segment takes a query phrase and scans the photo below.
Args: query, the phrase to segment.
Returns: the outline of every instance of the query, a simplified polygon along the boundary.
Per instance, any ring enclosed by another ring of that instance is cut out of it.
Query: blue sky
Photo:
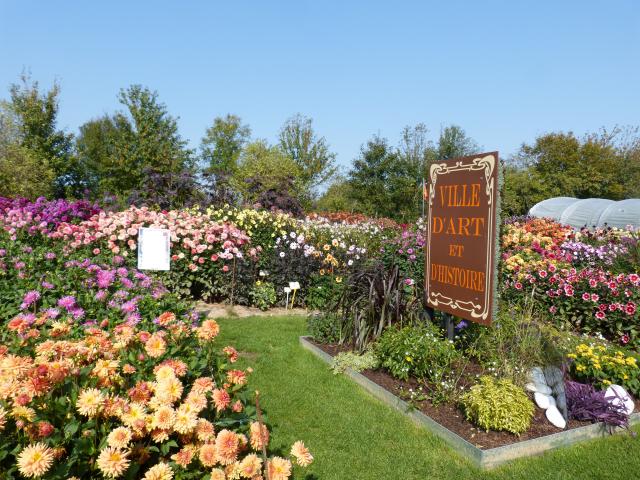
[[[59,124],[74,133],[84,121],[121,108],[116,99],[119,89],[138,82],[156,90],[172,115],[179,116],[180,133],[195,147],[215,116],[234,112],[252,127],[254,137],[274,141],[284,120],[297,112],[313,117],[316,130],[326,138],[346,168],[372,134],[380,134],[396,144],[403,126],[424,122],[436,137],[442,125],[459,124],[487,151],[498,150],[506,156],[544,132],[563,130],[579,134],[618,124],[640,125],[640,1],[441,1],[435,2],[317,1],[110,1],[106,2],[0,0],[0,98],[8,98],[8,87],[25,68],[46,88],[56,79],[62,84]]]

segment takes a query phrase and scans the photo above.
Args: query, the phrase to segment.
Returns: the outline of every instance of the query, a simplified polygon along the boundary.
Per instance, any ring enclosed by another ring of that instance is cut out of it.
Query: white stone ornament
[[[611,404],[616,405],[623,405],[625,409],[625,413],[628,415],[631,415],[635,409],[635,405],[633,401],[629,395],[623,387],[619,385],[613,384],[608,387],[605,393],[605,397]]]
[[[566,422],[559,410],[555,406],[551,406],[546,410],[545,415],[549,422],[558,428],[563,429],[566,427]]]
[[[534,394],[534,398],[535,402],[538,406],[540,408],[545,410],[549,408],[552,404],[552,400],[555,407],[555,402],[551,396],[537,392],[535,393]]]

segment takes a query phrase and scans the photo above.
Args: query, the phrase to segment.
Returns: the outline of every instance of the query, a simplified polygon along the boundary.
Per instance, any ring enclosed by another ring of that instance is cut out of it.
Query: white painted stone
[[[533,393],[534,393],[537,391],[535,383],[528,383],[525,385],[525,389],[530,392]]]
[[[624,405],[627,415],[631,415],[635,408],[635,404],[626,391],[622,386],[613,384],[607,388],[605,394],[605,398],[611,403],[615,405]]]
[[[551,423],[558,428],[563,429],[566,427],[566,422],[559,410],[555,406],[551,406],[546,410],[545,414],[550,423]]]
[[[536,389],[537,392],[547,395],[551,395],[552,394],[552,390],[548,385],[539,383],[535,383],[534,385]]]
[[[555,406],[555,400],[549,395],[544,394],[537,392],[535,393],[534,394],[534,399],[539,408],[546,410],[547,409],[552,405]]]

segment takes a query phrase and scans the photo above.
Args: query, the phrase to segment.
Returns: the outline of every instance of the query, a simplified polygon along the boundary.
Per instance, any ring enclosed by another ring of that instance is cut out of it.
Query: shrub
[[[254,287],[249,294],[251,298],[252,304],[262,310],[266,310],[276,303],[276,292],[273,284],[268,282],[256,281]]]
[[[356,372],[360,372],[367,369],[374,369],[378,367],[379,361],[375,354],[371,351],[368,351],[362,354],[358,354],[353,352],[342,352],[334,357],[331,368],[334,374],[343,373],[346,369],[350,369]]]
[[[342,281],[338,282],[337,280],[342,278],[323,273],[321,274],[311,274],[309,282],[309,286],[305,294],[305,304],[308,309],[317,310],[321,310],[326,308],[330,305],[335,303],[342,293],[345,285]]]
[[[517,386],[507,379],[496,380],[490,376],[481,376],[479,384],[475,385],[461,397],[461,402],[468,420],[487,431],[492,430],[504,430],[519,435],[529,429],[535,407],[522,388]]]
[[[388,370],[394,377],[404,380],[414,377],[432,382],[441,382],[454,367],[454,363],[461,358],[461,354],[455,348],[452,342],[442,339],[440,331],[432,325],[423,325],[419,326],[408,326],[401,329],[390,328],[385,331],[374,345],[374,350],[380,361],[381,366]]]
[[[337,315],[330,313],[311,314],[307,321],[307,329],[311,337],[315,340],[322,343],[337,343],[341,340],[340,319]]]
[[[640,396],[640,370],[637,356],[609,346],[582,343],[566,356],[573,360],[571,364],[571,372],[574,378],[589,382],[600,388],[606,389],[611,384],[621,385],[636,396]]]

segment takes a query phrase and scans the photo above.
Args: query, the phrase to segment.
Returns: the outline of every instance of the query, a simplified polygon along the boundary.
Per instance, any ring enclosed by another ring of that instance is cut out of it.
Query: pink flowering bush
[[[191,295],[207,299],[226,298],[234,295],[236,289],[243,285],[236,278],[240,271],[252,270],[252,265],[261,249],[251,247],[249,236],[231,224],[212,221],[208,215],[187,210],[163,212],[154,211],[147,208],[132,207],[122,212],[102,212],[79,224],[62,224],[49,237],[64,241],[72,250],[86,246],[105,249],[128,260],[129,265],[135,263],[137,246],[138,228],[147,227],[169,229],[171,237],[171,271],[158,275],[169,289],[181,295]]]
[[[624,344],[640,345],[640,323],[637,312],[640,301],[640,275],[635,272],[621,272],[614,269],[630,250],[624,239],[628,237],[624,231],[576,232],[549,220],[535,219],[506,225],[502,239],[501,286],[503,299],[522,303],[528,298],[534,298],[539,306],[549,313],[549,318],[564,328],[590,334],[601,334],[611,340]]]

